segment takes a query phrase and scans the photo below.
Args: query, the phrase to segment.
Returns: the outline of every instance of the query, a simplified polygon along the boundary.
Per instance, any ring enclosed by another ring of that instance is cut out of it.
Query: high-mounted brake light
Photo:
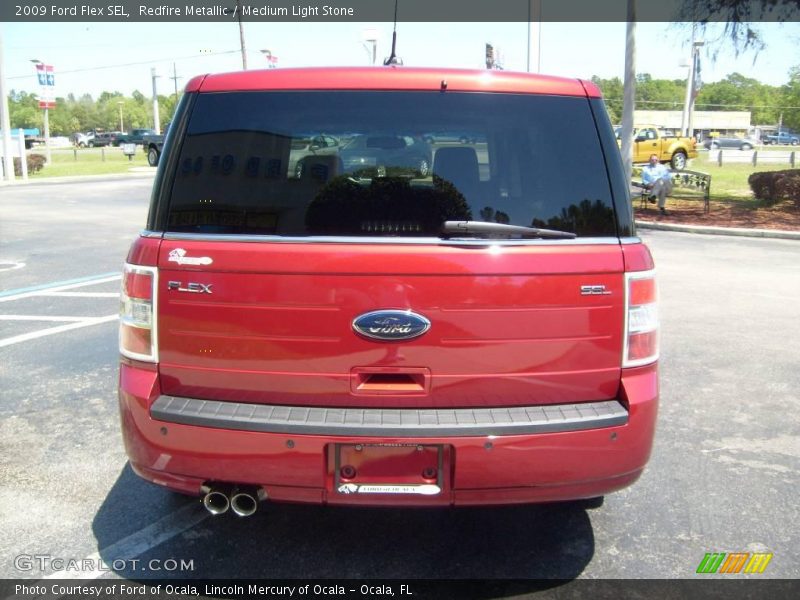
[[[659,354],[659,342],[658,337],[659,323],[657,307],[657,291],[654,271],[626,273],[626,304],[623,358],[623,367],[631,367],[644,365],[657,361]]]
[[[119,348],[122,355],[132,359],[149,362],[158,362],[157,334],[155,319],[156,296],[158,272],[156,268],[125,264],[120,299],[120,319]]]

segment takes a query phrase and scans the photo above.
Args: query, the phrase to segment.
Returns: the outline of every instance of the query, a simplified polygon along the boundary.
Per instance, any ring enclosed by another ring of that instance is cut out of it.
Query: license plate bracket
[[[402,494],[433,496],[441,494],[444,488],[444,447],[440,445],[416,444],[334,444],[334,491],[341,494],[404,495]]]

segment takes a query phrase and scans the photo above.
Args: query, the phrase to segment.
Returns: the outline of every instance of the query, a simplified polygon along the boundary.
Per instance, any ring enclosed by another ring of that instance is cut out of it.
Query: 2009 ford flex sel
[[[254,71],[197,77],[188,84],[169,133],[153,189],[147,226],[132,246],[125,265],[121,312],[119,397],[124,438],[131,465],[141,477],[175,490],[202,496],[209,511],[252,514],[261,500],[362,505],[480,505],[538,502],[597,497],[629,485],[640,476],[651,451],[658,399],[656,289],[651,254],[634,233],[628,188],[615,138],[597,88],[590,82],[514,73],[385,67]],[[334,140],[324,151],[303,141],[321,136]]]

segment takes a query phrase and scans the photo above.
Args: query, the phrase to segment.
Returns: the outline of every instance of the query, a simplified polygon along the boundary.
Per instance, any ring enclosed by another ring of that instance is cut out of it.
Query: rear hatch
[[[230,92],[197,94],[187,111],[183,141],[175,151],[173,180],[165,179],[164,239],[159,249],[157,311],[161,391],[174,396],[300,406],[474,407],[550,404],[614,398],[618,392],[623,343],[625,284],[619,222],[596,121],[617,151],[600,102],[582,97],[482,93],[361,92]],[[293,143],[313,131],[333,137],[341,148],[359,135],[359,155],[308,154],[301,169],[289,168]],[[364,316],[379,310],[430,326],[416,337],[402,335],[407,323],[399,323],[401,339],[374,339],[359,328]],[[566,233],[545,240],[534,232],[447,232],[445,222],[465,221],[550,229]],[[430,156],[414,156],[407,139],[438,138],[444,130],[448,141],[431,143]]]
[[[374,406],[378,395],[382,406],[481,406],[526,405],[612,398],[617,393],[622,349],[623,307],[622,259],[619,246],[551,246],[490,248],[377,245],[189,242],[184,240],[163,242],[160,256],[159,323],[160,373],[164,393],[179,396],[299,405]],[[366,338],[353,330],[353,320],[367,312],[386,309],[409,310],[428,319],[432,325],[424,335],[405,341],[383,341]],[[176,250],[190,258],[210,258],[214,262],[200,272],[169,261]],[[586,285],[606,291],[607,295],[580,295]],[[200,288],[209,292],[182,292]]]

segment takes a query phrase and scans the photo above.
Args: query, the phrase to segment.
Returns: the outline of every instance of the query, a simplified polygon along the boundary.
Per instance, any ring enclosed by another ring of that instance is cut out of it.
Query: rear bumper
[[[558,501],[599,496],[628,486],[639,477],[651,453],[658,401],[657,368],[653,366],[624,370],[618,401],[504,410],[435,411],[354,411],[299,408],[276,410],[254,406],[175,399],[161,395],[157,372],[125,363],[121,364],[119,396],[124,441],[132,467],[143,478],[183,493],[198,494],[204,481],[225,481],[263,486],[269,499],[280,501],[338,504],[389,505],[484,505]],[[446,458],[441,475],[442,492],[432,496],[343,494],[336,491],[335,444],[413,444],[442,446]]]

